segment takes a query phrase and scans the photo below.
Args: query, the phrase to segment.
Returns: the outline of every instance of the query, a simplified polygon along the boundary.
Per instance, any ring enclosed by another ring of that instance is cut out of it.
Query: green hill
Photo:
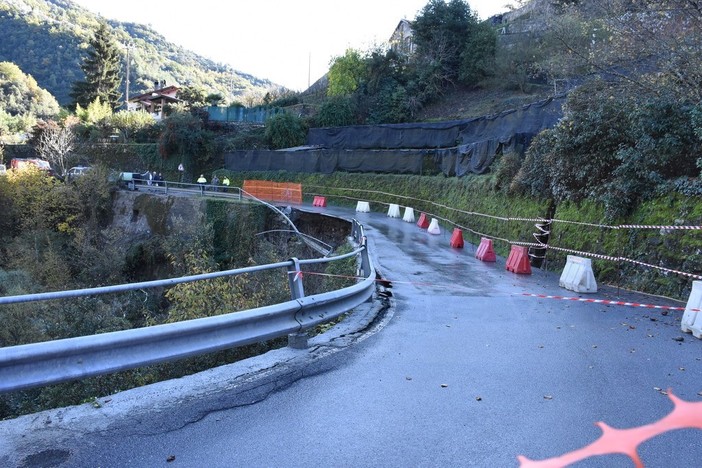
[[[0,61],[14,62],[26,73],[32,75],[40,86],[53,94],[62,106],[72,103],[69,95],[73,82],[84,79],[79,65],[92,33],[103,18],[67,0],[4,0],[0,5]],[[117,42],[123,45],[131,44],[130,95],[149,91],[156,80],[183,86],[200,86],[209,92],[220,93],[230,101],[239,98],[249,92],[262,92],[276,85],[267,80],[258,78],[235,70],[229,66],[214,62],[167,41],[164,37],[149,27],[141,24],[106,21],[113,30]]]

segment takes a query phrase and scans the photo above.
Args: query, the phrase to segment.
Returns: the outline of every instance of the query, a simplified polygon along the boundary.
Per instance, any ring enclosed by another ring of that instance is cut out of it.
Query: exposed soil
[[[551,88],[536,89],[532,92],[524,93],[517,91],[508,91],[502,90],[469,88],[457,86],[453,89],[448,90],[435,102],[425,107],[416,117],[419,122],[429,121],[461,120],[497,114],[504,111],[516,109],[528,104],[548,98],[552,92]]]

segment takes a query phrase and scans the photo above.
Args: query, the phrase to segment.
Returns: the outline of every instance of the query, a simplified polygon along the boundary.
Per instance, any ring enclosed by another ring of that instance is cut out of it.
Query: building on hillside
[[[136,96],[130,97],[128,103],[128,110],[143,110],[149,113],[157,120],[162,120],[164,108],[166,104],[174,104],[182,101],[176,97],[180,89],[178,86],[166,86],[165,81],[160,83],[156,82],[154,91]]]
[[[413,31],[411,22],[405,19],[402,19],[391,36],[389,42],[390,47],[399,54],[407,56],[414,54],[416,47],[413,38]]]

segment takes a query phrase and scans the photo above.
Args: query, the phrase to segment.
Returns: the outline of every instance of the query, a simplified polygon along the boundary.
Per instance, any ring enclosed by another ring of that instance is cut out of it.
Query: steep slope
[[[41,87],[52,93],[62,105],[70,104],[69,94],[73,83],[84,78],[80,66],[89,39],[98,22],[105,19],[67,0],[3,0],[0,4],[0,60],[14,62],[25,72],[33,76]],[[269,81],[237,71],[226,65],[216,63],[165,40],[163,36],[146,25],[106,21],[113,28],[115,40],[122,45],[131,44],[130,95],[152,90],[154,81],[165,81],[169,84],[200,86],[211,92],[218,92],[230,100],[251,91],[263,91],[276,86]]]

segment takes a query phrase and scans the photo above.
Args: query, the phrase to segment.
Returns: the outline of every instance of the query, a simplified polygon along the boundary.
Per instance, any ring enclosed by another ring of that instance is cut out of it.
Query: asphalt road
[[[450,231],[434,236],[412,224],[377,213],[358,213],[330,208],[320,209],[355,217],[365,225],[376,267],[392,285],[387,311],[379,300],[358,309],[344,324],[313,340],[311,350],[280,349],[263,356],[190,377],[99,399],[101,408],[84,405],[0,422],[0,466],[131,467],[296,467],[300,466],[351,467],[518,466],[518,454],[536,460],[556,457],[590,444],[601,435],[596,420],[621,429],[651,424],[670,413],[673,408],[667,389],[685,401],[699,401],[702,388],[702,342],[679,331],[680,312],[526,297],[523,293],[578,296],[557,286],[559,275],[534,270],[532,275],[517,275],[505,270],[504,258],[489,264],[474,259],[475,248],[449,249]],[[694,467],[702,465],[702,431],[687,429],[663,433],[640,445],[639,453],[646,467]],[[600,286],[600,292],[586,297],[680,306],[673,303]],[[578,467],[631,467],[633,461],[621,454],[587,458]]]

